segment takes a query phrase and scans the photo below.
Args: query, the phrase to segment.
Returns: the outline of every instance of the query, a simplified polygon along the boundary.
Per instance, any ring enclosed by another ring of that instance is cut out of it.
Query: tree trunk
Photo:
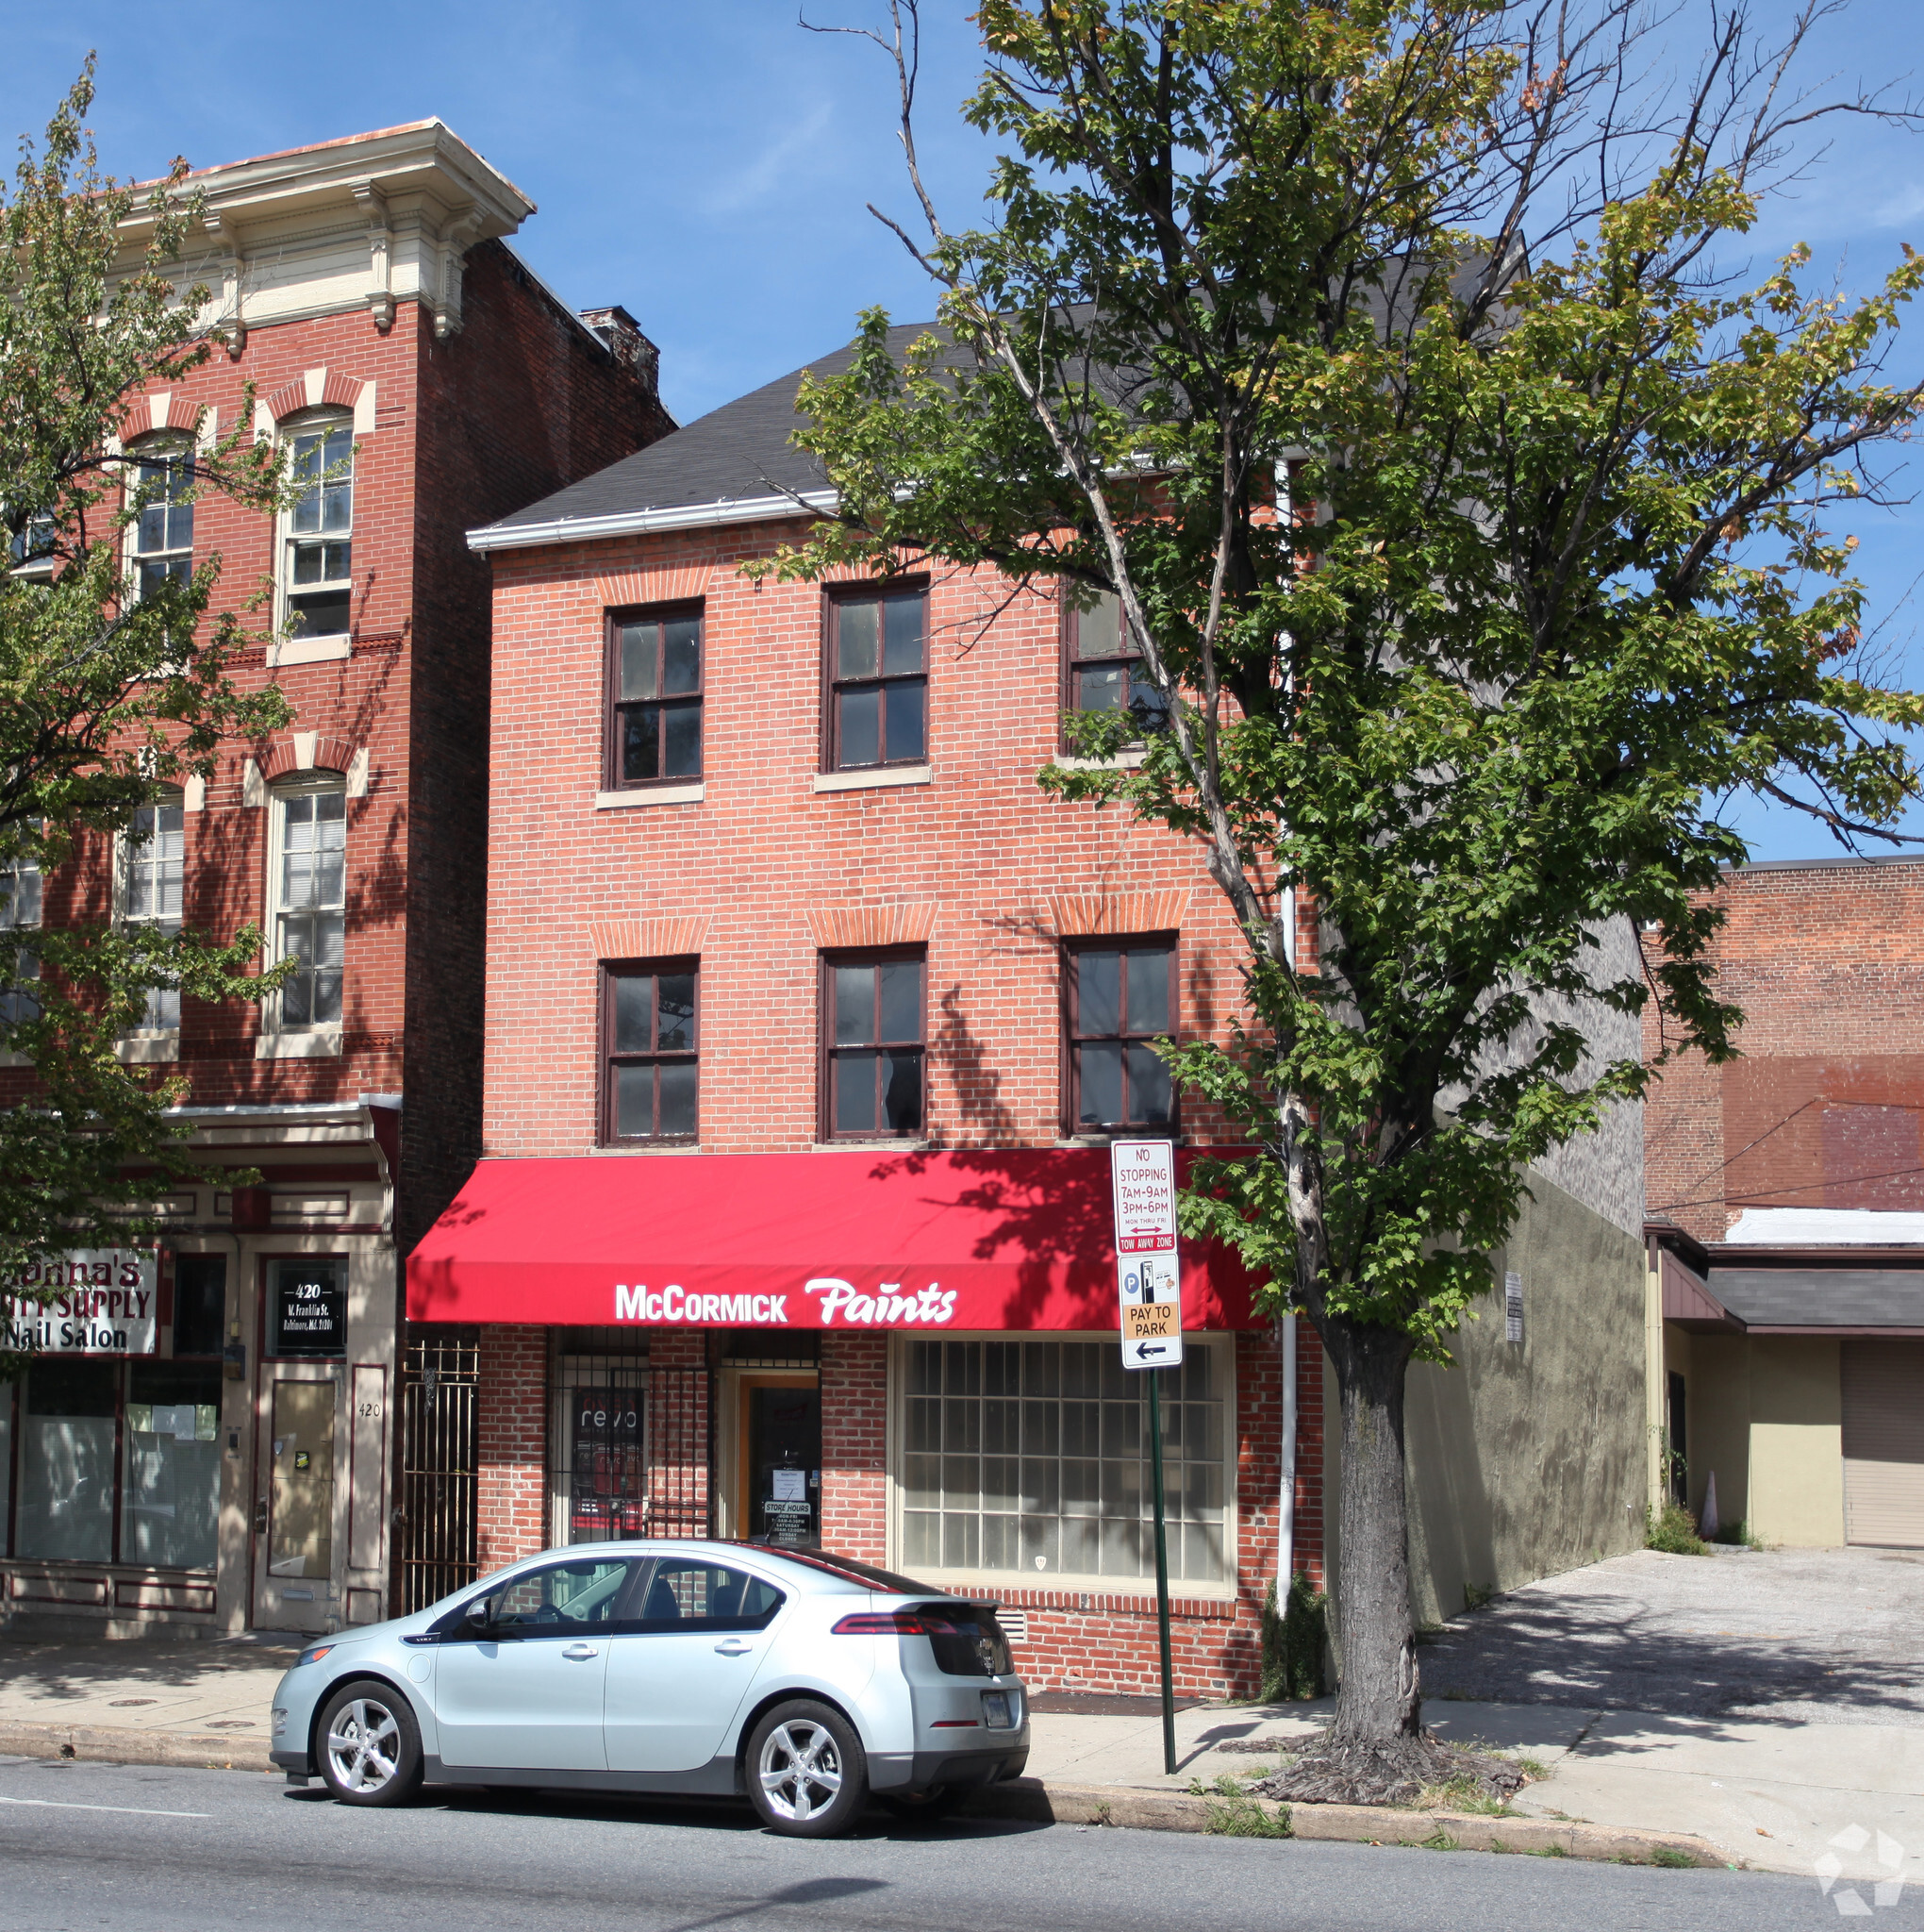
[[[1411,1339],[1391,1329],[1326,1317],[1321,1328],[1338,1376],[1341,1430],[1340,1544],[1335,1593],[1342,1672],[1329,1745],[1333,1748],[1393,1745],[1421,1733],[1419,1687],[1410,1602],[1405,1475],[1404,1401]]]

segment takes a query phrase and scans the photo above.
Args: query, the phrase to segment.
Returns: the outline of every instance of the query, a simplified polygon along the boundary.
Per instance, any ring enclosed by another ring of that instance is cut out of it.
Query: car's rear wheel
[[[748,1749],[748,1780],[750,1798],[762,1821],[776,1834],[806,1837],[838,1836],[852,1827],[869,1797],[865,1757],[859,1739],[846,1720],[829,1706],[808,1700],[795,1700],[771,1707],[754,1727]]]
[[[327,1701],[319,1729],[317,1756],[323,1783],[340,1802],[368,1807],[392,1806],[409,1797],[422,1784],[423,1761],[417,1722],[406,1699],[385,1684],[363,1680],[347,1685]]]
[[[876,1801],[885,1810],[904,1823],[934,1824],[951,1816],[964,1793],[943,1786],[935,1786],[922,1790],[875,1794]]]

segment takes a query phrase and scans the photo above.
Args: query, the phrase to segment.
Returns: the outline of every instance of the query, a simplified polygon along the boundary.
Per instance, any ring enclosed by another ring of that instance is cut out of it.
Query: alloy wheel
[[[372,1793],[389,1784],[398,1773],[401,1732],[392,1711],[373,1698],[357,1698],[342,1706],[336,1714],[326,1740],[326,1752],[336,1778],[344,1790]]]
[[[762,1745],[757,1768],[760,1784],[770,1808],[782,1818],[803,1823],[833,1804],[842,1788],[842,1764],[834,1738],[823,1725],[804,1718],[783,1723],[769,1733]]]

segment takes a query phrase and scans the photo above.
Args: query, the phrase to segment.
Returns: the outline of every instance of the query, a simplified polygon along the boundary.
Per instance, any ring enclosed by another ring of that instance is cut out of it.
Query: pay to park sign
[[[16,1353],[77,1354],[152,1354],[158,1346],[158,1256],[152,1249],[118,1248],[75,1251],[32,1263],[0,1285],[0,1350]]]
[[[1124,1368],[1139,1370],[1172,1367],[1184,1360],[1173,1146],[1167,1141],[1112,1142],[1111,1155],[1121,1348]]]

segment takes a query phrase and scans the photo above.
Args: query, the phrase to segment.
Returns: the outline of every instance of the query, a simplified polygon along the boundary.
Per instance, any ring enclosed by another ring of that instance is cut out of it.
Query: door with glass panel
[[[486,1596],[484,1617],[454,1622],[434,1649],[433,1694],[442,1761],[455,1767],[598,1772],[607,1766],[602,1733],[609,1641],[635,1564],[626,1557],[588,1556],[528,1572]]]

